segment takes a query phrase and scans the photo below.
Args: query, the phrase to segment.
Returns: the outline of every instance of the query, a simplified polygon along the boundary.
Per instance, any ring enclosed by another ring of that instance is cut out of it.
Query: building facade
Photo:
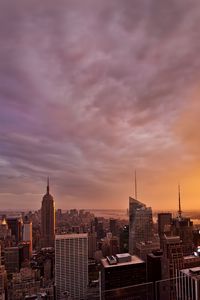
[[[56,295],[56,299],[59,300],[66,294],[73,299],[86,299],[87,295],[88,275],[88,238],[87,234],[67,234],[63,235],[56,235],[55,242],[55,275]]]
[[[6,222],[8,226],[8,227],[11,231],[11,235],[14,237],[15,241],[15,245],[17,245],[22,239],[22,223],[23,225],[22,218],[19,216],[9,216],[6,218]]]
[[[136,245],[137,242],[143,242],[152,241],[153,237],[153,226],[152,211],[151,207],[146,207],[146,205],[131,197],[129,197],[129,251],[130,255],[135,253]]]
[[[187,256],[192,254],[194,249],[193,248],[193,222],[189,219],[191,218],[181,217],[183,216],[175,218],[172,221],[172,233],[175,235],[181,236],[180,237],[182,241],[183,253],[183,255]]]
[[[4,249],[4,250],[5,268],[8,274],[12,273],[19,272],[20,268],[20,262],[19,247],[8,247]]]
[[[114,257],[113,256],[105,258],[101,260],[101,298],[106,300],[115,299],[143,299],[141,300],[151,299],[147,289],[145,284],[146,280],[146,266],[145,262],[135,255],[133,256],[127,253],[119,254]]]
[[[129,251],[129,225],[125,225],[121,231],[120,234],[120,252],[123,253],[128,253]]]
[[[182,269],[184,268],[184,263],[182,247],[182,241],[181,241],[179,236],[169,236],[171,237],[166,237],[163,241],[163,246],[162,267],[162,277],[163,279],[167,279],[164,294],[163,294],[161,299],[174,300],[176,296],[176,280],[177,272]]]
[[[149,241],[147,242],[142,242],[136,243],[136,255],[146,262],[147,260],[147,255],[153,251],[158,250],[160,249],[160,245],[159,241],[153,241],[155,242]]]
[[[190,300],[188,299],[195,300],[199,300],[200,298],[200,267],[197,267],[193,268],[180,270],[177,274],[177,300]]]
[[[29,242],[30,244],[30,256],[32,253],[32,222],[27,220],[25,220],[23,224],[23,231],[22,238],[23,242]]]
[[[163,240],[165,235],[170,235],[171,233],[172,218],[172,214],[167,212],[165,213],[158,213],[158,233],[160,240],[160,245],[162,249],[163,247]]]
[[[94,233],[89,233],[88,236],[88,258],[94,258],[94,255],[97,248],[97,235],[94,231]]]

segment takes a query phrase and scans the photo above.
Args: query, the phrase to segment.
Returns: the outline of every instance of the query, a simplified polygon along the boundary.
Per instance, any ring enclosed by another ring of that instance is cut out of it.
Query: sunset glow
[[[128,196],[133,194],[134,186],[134,170],[137,170],[138,186],[138,199],[155,209],[178,209],[178,200],[177,185],[181,185],[182,210],[200,209],[200,134],[199,127],[200,105],[199,97],[200,69],[200,2],[196,0],[168,1],[153,0],[123,1],[114,0],[58,1],[30,1],[0,1],[0,66],[0,198],[1,208],[12,208],[13,204],[19,209],[36,209],[40,207],[41,198],[45,191],[46,177],[50,176],[52,193],[55,198],[57,208],[128,208]]]

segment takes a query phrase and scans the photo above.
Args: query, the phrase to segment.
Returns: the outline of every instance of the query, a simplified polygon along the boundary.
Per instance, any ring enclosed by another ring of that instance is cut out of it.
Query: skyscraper
[[[87,234],[67,234],[63,235],[56,235],[55,244],[55,273],[56,295],[56,299],[59,300],[65,295],[69,295],[70,299],[86,299],[88,279],[88,238]]]
[[[41,211],[41,227],[42,245],[44,247],[54,247],[55,233],[55,206],[53,197],[49,192],[49,178],[47,181],[47,191],[45,195],[43,197]]]
[[[158,233],[160,238],[164,236],[167,233],[171,231],[172,217],[172,213],[164,212],[166,213],[158,213]]]
[[[183,253],[184,256],[191,255],[193,252],[194,251],[193,246],[193,222],[189,219],[191,218],[183,217],[181,219],[177,218],[174,218],[172,221],[172,231],[174,235],[179,235],[182,241]]]
[[[114,257],[115,256],[109,256],[101,260],[101,295],[102,295],[101,299],[109,300],[118,299],[140,299],[142,300],[151,299],[147,292],[145,284],[141,285],[146,282],[146,263],[136,256],[132,256],[128,253],[123,254],[118,254]]]
[[[199,300],[200,298],[200,267],[193,267],[195,268],[184,269],[180,270],[178,275],[177,282],[177,297],[176,299],[186,300],[190,299],[195,300]]]
[[[16,246],[21,240],[22,238],[22,220],[21,216],[8,216],[6,219],[6,223],[8,224],[8,228],[11,229],[11,233],[12,235],[15,239]]]
[[[117,232],[118,234],[117,230],[118,232],[117,227],[117,221],[118,220],[114,219],[111,218],[109,222],[110,228],[110,232],[111,232],[113,236],[117,236]]]
[[[172,214],[167,212],[165,213],[158,213],[158,232],[160,240],[160,245],[162,249],[163,247],[163,239],[165,239],[165,235],[171,235],[172,216]]]
[[[94,255],[97,248],[97,236],[96,232],[92,233],[89,233],[88,236],[88,257],[90,258],[94,258]]]
[[[178,186],[178,196],[179,208],[178,212],[177,217],[172,220],[172,233],[175,235],[180,236],[181,240],[182,240],[183,254],[184,256],[189,255],[191,255],[193,252],[193,222],[189,219],[191,218],[184,217],[182,216],[181,203],[180,190],[180,186]]]
[[[123,253],[128,253],[129,249],[129,225],[125,225],[121,231],[120,236],[120,252]]]
[[[151,207],[146,207],[146,205],[131,197],[129,197],[129,250],[130,254],[134,254],[137,242],[142,242],[151,241],[153,237],[153,228],[152,211]]]
[[[6,289],[7,277],[7,273],[5,269],[5,266],[1,265],[0,268],[0,299],[2,300],[6,299]]]
[[[167,281],[166,281],[165,285],[164,294],[160,295],[161,299],[173,300],[177,298],[175,298],[176,292],[176,281],[175,279],[179,270],[183,269],[184,265],[182,246],[182,242],[179,236],[165,236],[165,239],[163,239],[163,246],[162,267],[162,278],[165,279],[171,279]]]
[[[19,247],[6,247],[4,250],[5,267],[6,271],[10,274],[11,273],[19,272],[20,268],[20,262],[19,251]]]
[[[30,256],[32,253],[32,222],[28,220],[28,218],[26,217],[23,224],[23,229],[22,240],[25,242],[30,242]]]

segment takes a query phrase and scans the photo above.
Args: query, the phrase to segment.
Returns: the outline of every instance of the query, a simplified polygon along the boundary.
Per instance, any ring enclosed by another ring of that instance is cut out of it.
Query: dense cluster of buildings
[[[179,208],[175,217],[169,212],[158,213],[157,223],[153,223],[152,209],[133,197],[129,197],[129,220],[107,219],[101,217],[97,218],[90,212],[74,209],[64,212],[60,209],[56,211],[53,197],[50,192],[48,179],[46,193],[42,200],[41,210],[36,212],[22,213],[18,215],[3,214],[0,223],[1,262],[0,267],[0,300],[43,299],[49,300],[80,299],[112,299],[169,300],[200,299],[200,247],[198,248],[200,241],[200,232],[194,229],[192,221],[188,217],[184,217],[181,210],[180,189],[178,194]]]

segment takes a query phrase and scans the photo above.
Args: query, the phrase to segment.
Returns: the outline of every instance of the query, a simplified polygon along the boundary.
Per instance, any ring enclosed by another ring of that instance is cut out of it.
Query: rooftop
[[[192,268],[184,269],[180,271],[180,272],[192,277],[196,277],[196,278],[200,279],[200,267],[194,267]]]
[[[137,248],[150,248],[154,247],[152,248],[158,248],[159,250],[160,246],[160,242],[158,241],[148,241],[144,242],[137,242],[136,245]]]
[[[187,255],[189,256],[184,256],[183,259],[186,260],[191,260],[192,259],[199,260],[200,258],[199,256],[191,255]]]
[[[119,258],[126,258],[130,256],[130,254],[128,253],[122,253],[115,255]]]
[[[176,243],[181,241],[179,236],[165,236],[165,240],[169,243]]]
[[[84,238],[88,237],[88,234],[86,233],[79,233],[81,234],[77,233],[73,233],[71,234],[56,235],[55,237],[55,240],[68,239],[80,238]]]
[[[155,251],[151,253],[150,253],[147,255],[153,258],[157,258],[155,257],[159,258],[162,257],[163,253],[163,251],[162,250],[159,250]]]
[[[143,264],[144,262],[143,260],[138,257],[134,255],[132,256],[131,257],[131,261],[127,262],[120,262],[122,263],[118,262],[117,264],[112,265],[111,266],[108,262],[106,258],[105,259],[101,259],[101,262],[104,268],[110,268],[122,266],[128,265]]]

